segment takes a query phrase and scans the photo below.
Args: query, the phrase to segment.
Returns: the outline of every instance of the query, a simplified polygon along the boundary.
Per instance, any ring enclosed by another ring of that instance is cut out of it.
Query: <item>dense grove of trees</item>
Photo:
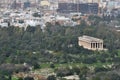
[[[27,29],[15,27],[11,26],[7,28],[0,28],[0,52],[1,58],[0,63],[8,62],[15,63],[24,63],[25,61],[29,63],[30,61],[31,63],[30,59],[38,60],[36,57],[36,54],[39,58],[42,57],[47,57],[51,58],[51,57],[55,59],[56,57],[56,55],[50,54],[49,51],[53,51],[53,53],[57,53],[58,52],[62,53],[66,53],[68,54],[63,54],[60,58],[58,55],[57,59],[61,58],[62,57],[66,57],[62,60],[69,58],[69,60],[70,62],[71,61],[69,57],[73,57],[73,59],[77,57],[69,55],[72,54],[74,54],[83,56],[86,55],[95,53],[95,52],[83,49],[83,48],[78,46],[78,37],[83,35],[87,35],[100,38],[104,40],[104,47],[109,49],[109,50],[111,54],[106,54],[106,57],[110,57],[109,56],[115,57],[117,54],[116,49],[120,49],[120,38],[119,33],[114,30],[106,25],[91,26],[87,26],[84,22],[82,24],[74,27],[70,27],[60,26],[59,24],[55,25],[53,25],[49,23],[47,23],[47,26],[43,32],[39,26],[35,27],[27,27]],[[95,56],[86,58],[87,59],[83,61],[86,63],[91,63],[96,61],[96,54]],[[104,53],[99,55],[97,56],[101,56],[105,55],[104,52],[101,53]],[[105,62],[105,60],[104,59],[100,59],[101,62]],[[46,58],[45,60],[39,59],[39,60],[43,61],[47,62]],[[88,62],[87,58],[88,59],[91,59],[92,62]],[[34,62],[34,60],[32,64],[36,63]],[[118,60],[116,59],[115,59],[113,60]],[[66,60],[64,61],[68,61],[68,60]],[[29,56],[29,60],[28,58]],[[82,55],[83,54],[85,55]],[[79,58],[78,59],[79,61]]]
[[[73,27],[65,26],[61,26],[60,24],[56,23],[56,25],[53,25],[49,23],[46,23],[47,26],[46,27],[43,31],[40,27],[41,26],[31,27],[33,26],[28,26],[27,29],[11,26],[7,28],[3,27],[5,28],[0,27],[0,64],[10,63],[15,64],[21,64],[26,63],[32,66],[34,66],[34,69],[40,68],[40,64],[43,63],[52,62],[52,65],[51,63],[50,67],[55,68],[54,63],[61,63],[59,64],[73,62],[79,63],[92,64],[98,62],[104,63],[108,62],[112,63],[111,62],[119,63],[120,58],[118,53],[118,49],[120,49],[120,33],[118,32],[107,24],[103,22],[103,24],[101,24],[102,20],[100,17],[89,17],[90,20],[93,20],[93,24],[90,26],[89,26],[84,22],[86,21],[82,21],[81,24]],[[108,51],[102,51],[100,52],[96,51],[92,51],[85,49],[82,47],[78,46],[78,37],[83,35],[86,35],[95,37],[100,38],[104,40],[104,47],[108,49]],[[99,71],[98,67],[95,71]],[[103,69],[101,70],[107,70],[105,69],[101,68]]]

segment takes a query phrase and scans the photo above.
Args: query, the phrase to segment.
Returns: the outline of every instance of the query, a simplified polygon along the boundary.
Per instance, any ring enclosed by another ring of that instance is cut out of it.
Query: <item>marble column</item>
[[[91,48],[93,48],[93,43],[91,43]]]

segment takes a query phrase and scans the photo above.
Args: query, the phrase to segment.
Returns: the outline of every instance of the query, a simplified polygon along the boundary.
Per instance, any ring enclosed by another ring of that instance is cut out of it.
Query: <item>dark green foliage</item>
[[[27,68],[30,68],[22,65],[17,65],[17,66],[13,64],[3,64],[1,65],[0,66],[0,79],[2,80],[11,80],[12,76],[12,75],[15,71],[16,73],[19,72],[28,72],[30,70]],[[4,79],[4,78],[5,78],[6,79]]]
[[[109,69],[102,67],[96,67],[95,70],[96,74],[98,72],[105,72],[109,70]]]
[[[34,69],[40,69],[40,65],[35,61],[33,65],[34,67]]]
[[[111,80],[120,80],[120,76],[117,74],[114,73],[110,75]]]
[[[27,63],[29,65],[34,66],[34,69],[36,69],[40,68],[40,64],[43,63],[48,63],[53,62],[54,64],[56,63],[60,64],[59,63],[63,64],[64,63],[81,63],[92,64],[97,62],[106,63],[108,62],[113,63],[111,62],[119,63],[120,58],[118,57],[119,55],[117,51],[117,49],[120,49],[120,34],[118,33],[112,28],[108,26],[106,25],[108,24],[100,24],[99,20],[100,21],[102,22],[102,19],[100,17],[93,16],[89,17],[89,20],[93,20],[93,22],[91,26],[88,26],[84,20],[82,22],[81,20],[81,25],[78,25],[74,27],[64,26],[59,25],[61,24],[56,23],[56,25],[52,25],[51,23],[46,23],[46,27],[43,31],[39,26],[34,27],[28,26],[26,30],[24,28],[20,28],[11,26],[7,28],[1,28],[0,26],[0,64],[6,63],[21,64]],[[84,35],[86,35],[96,37],[104,40],[104,45],[107,49],[108,47],[108,51],[104,52],[95,51],[91,51],[83,48],[83,47],[78,46],[78,37]],[[65,71],[59,71],[57,74],[60,76],[69,75],[74,73],[72,72],[75,72],[81,76],[84,77],[86,74],[88,69],[80,69],[80,72],[77,67],[72,70],[68,71],[69,69]],[[101,69],[96,69],[96,71],[104,71],[106,70],[99,68]],[[109,23],[109,17],[105,17],[103,20],[108,20]],[[52,68],[56,67],[52,64],[49,66]],[[8,70],[7,72],[10,74],[12,74],[12,72]],[[4,78],[4,76],[0,76],[2,78]],[[35,16],[38,14],[34,14]],[[16,71],[17,72],[19,72],[19,70]],[[20,70],[21,71],[23,71],[24,70]],[[5,79],[0,79],[3,80]]]
[[[113,61],[116,63],[118,63],[120,61],[120,57],[116,57],[112,59],[114,60]]]
[[[95,77],[93,77],[92,80],[101,80],[101,78],[97,76]]]
[[[113,72],[105,72],[103,73],[102,73],[98,75],[97,74],[93,77],[92,78],[91,80],[120,80],[120,76],[117,74]],[[100,73],[100,72],[99,71],[99,73]]]
[[[89,64],[92,64],[97,62],[97,59],[94,57],[89,57],[85,59],[84,58],[83,63]]]
[[[57,70],[56,73],[58,77],[62,77],[66,76],[73,75],[73,73],[71,69],[67,68],[61,68]]]
[[[52,62],[50,65],[50,68],[55,68],[55,66]]]
[[[24,79],[20,77],[19,79],[18,77],[18,80],[22,80]]]
[[[43,30],[38,26],[34,27],[28,26],[26,30],[24,28],[20,28],[11,26],[7,28],[0,28],[0,64],[8,62],[11,63],[20,64],[27,63],[31,65],[35,66],[38,68],[41,62],[53,62],[53,61],[58,63],[77,62],[81,62],[89,64],[95,63],[98,61],[104,63],[108,61],[111,61],[108,59],[118,56],[118,52],[115,51],[116,48],[119,48],[119,45],[116,46],[116,42],[113,41],[116,41],[116,39],[118,43],[120,39],[119,34],[118,34],[112,30],[107,27],[97,26],[98,27],[91,26],[87,26],[83,20],[82,23],[83,24],[73,27],[60,26],[59,24],[53,25],[50,23],[46,23],[46,28],[45,28],[43,33]],[[109,55],[104,52],[102,54],[96,53],[98,52],[95,53],[92,51],[85,49],[82,47],[78,46],[78,37],[82,35],[87,35],[104,39],[105,45],[110,51],[111,54]],[[51,53],[49,53],[49,51],[53,51],[53,53],[61,52],[60,53],[62,54],[59,56],[55,55]],[[115,59],[111,59],[111,60],[116,61],[117,59],[113,58]],[[100,19],[97,17],[95,17],[95,19]],[[36,54],[33,54],[33,52],[36,52]],[[99,54],[100,55],[95,55],[95,54]]]
[[[73,69],[72,69],[74,73],[76,73],[78,76],[80,73],[81,72],[79,67],[73,67]]]
[[[48,76],[47,80],[56,80],[56,77],[53,75],[49,76]]]
[[[81,77],[80,80],[87,80],[85,77]]]
[[[34,80],[34,78],[32,77],[28,77],[30,76],[26,77],[25,76],[24,80]]]

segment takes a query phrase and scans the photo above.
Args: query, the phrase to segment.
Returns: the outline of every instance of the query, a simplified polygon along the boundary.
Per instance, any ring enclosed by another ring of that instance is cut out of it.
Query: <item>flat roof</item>
[[[101,39],[89,36],[83,35],[82,37],[78,37],[79,39],[80,40],[88,42],[103,42],[103,40]]]

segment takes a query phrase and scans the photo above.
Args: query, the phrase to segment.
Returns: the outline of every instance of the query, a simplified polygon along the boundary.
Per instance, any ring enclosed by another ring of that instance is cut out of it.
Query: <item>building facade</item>
[[[97,14],[98,12],[98,6],[99,8],[98,3],[58,3],[58,12],[63,13],[69,13],[78,12],[84,14]]]
[[[103,45],[103,40],[101,39],[96,38],[88,36],[85,36],[85,35],[81,37],[78,37],[78,42],[79,46],[84,46],[82,47],[90,50],[104,50]]]

